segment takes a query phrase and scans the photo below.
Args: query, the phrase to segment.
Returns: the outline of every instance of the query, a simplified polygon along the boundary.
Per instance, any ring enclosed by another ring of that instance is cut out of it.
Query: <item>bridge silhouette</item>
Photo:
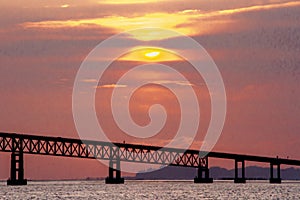
[[[246,183],[245,170],[245,161],[251,161],[270,164],[270,183],[281,183],[280,170],[280,165],[289,165],[300,166],[300,160],[284,159],[276,157],[269,157],[217,152],[201,152],[197,150],[188,150],[176,148],[168,148],[156,146],[142,145],[122,143],[114,143],[98,141],[74,139],[68,138],[30,135],[11,133],[0,133],[0,152],[11,152],[11,160],[10,177],[7,181],[7,185],[26,185],[27,181],[24,177],[24,154],[36,154],[54,156],[59,156],[92,159],[101,159],[109,161],[109,174],[105,181],[108,184],[113,184],[124,183],[124,178],[121,177],[121,162],[132,162],[156,164],[198,168],[197,173],[194,179],[194,183],[212,183],[213,179],[209,175],[209,169],[208,164],[209,158],[215,158],[230,159],[235,161],[235,172],[234,183]],[[238,170],[240,164],[241,165],[241,175]],[[278,172],[274,174],[274,166],[275,166]]]

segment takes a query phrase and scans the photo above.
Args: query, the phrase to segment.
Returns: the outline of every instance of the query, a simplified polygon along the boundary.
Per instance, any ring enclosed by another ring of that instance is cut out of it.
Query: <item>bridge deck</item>
[[[70,157],[96,159],[109,160],[109,175],[106,179],[106,183],[124,183],[124,178],[121,178],[121,171],[120,166],[121,161],[168,165],[188,167],[193,167],[198,169],[197,175],[194,180],[195,183],[212,183],[213,179],[209,177],[208,157],[215,158],[230,159],[235,161],[235,174],[234,183],[246,183],[245,172],[245,161],[249,161],[270,163],[270,183],[281,183],[280,172],[280,165],[284,164],[289,165],[296,165],[300,166],[300,160],[295,160],[262,156],[217,152],[202,152],[197,150],[173,148],[168,148],[156,146],[121,143],[114,143],[99,141],[74,139],[68,138],[9,133],[0,133],[0,151],[5,152],[11,152],[11,173],[10,177],[7,181],[7,185],[26,185],[27,181],[24,177],[24,161],[23,154],[35,154]],[[242,176],[239,178],[238,167],[239,162],[241,165]],[[274,178],[273,167],[277,165],[277,176]]]
[[[39,154],[57,156],[75,157],[97,159],[104,159],[108,160],[114,157],[118,156],[121,161],[160,164],[169,164],[178,166],[193,167],[198,167],[200,163],[199,164],[200,155],[207,155],[207,157],[237,160],[282,164],[300,166],[300,160],[296,160],[262,156],[248,155],[231,153],[215,152],[201,152],[197,150],[187,150],[176,148],[165,148],[158,146],[145,145],[121,143],[114,143],[99,141],[74,139],[70,138],[43,136],[32,135],[12,133],[4,133],[0,132],[0,151],[7,152],[20,151],[22,148],[22,152],[28,154]]]

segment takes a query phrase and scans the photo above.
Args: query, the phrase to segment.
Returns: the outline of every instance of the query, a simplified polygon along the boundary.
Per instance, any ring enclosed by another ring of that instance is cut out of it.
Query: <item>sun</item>
[[[145,55],[145,57],[150,58],[155,58],[160,55],[160,52],[158,51],[149,51],[151,52],[146,52]]]
[[[182,58],[178,56],[177,57],[177,53],[171,50],[157,47],[145,46],[138,46],[133,48],[126,54],[125,54],[119,58],[119,60],[132,61],[151,62],[158,62],[177,61],[182,60]]]

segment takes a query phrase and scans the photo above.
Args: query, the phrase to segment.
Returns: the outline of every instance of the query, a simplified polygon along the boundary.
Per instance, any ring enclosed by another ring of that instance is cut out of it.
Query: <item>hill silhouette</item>
[[[137,173],[134,179],[149,180],[192,180],[196,175],[198,171],[194,168],[188,168],[172,166],[168,166],[154,171]],[[245,167],[245,174],[247,179],[269,179],[270,173],[269,168],[265,167],[251,166]],[[218,167],[210,167],[210,177],[217,179],[232,179],[234,176],[234,169],[229,170],[224,168]],[[292,168],[281,169],[281,178],[285,180],[300,180],[300,169],[291,167]],[[274,173],[276,172],[274,169]]]

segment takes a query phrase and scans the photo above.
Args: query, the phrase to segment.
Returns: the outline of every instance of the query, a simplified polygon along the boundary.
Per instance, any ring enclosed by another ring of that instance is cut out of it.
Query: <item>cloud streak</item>
[[[159,85],[164,84],[173,84],[181,86],[195,86],[195,85],[187,81],[176,81],[164,80],[161,80],[157,81],[150,82],[148,83],[161,84]]]
[[[104,84],[106,85],[102,85],[95,87],[98,88],[126,88],[127,86],[128,85],[118,84]]]
[[[122,4],[142,4],[155,3],[159,1],[155,0],[142,0],[144,1],[138,0],[113,0],[115,1],[107,0],[103,0],[96,2],[99,4],[119,5]],[[161,0],[161,2],[166,1],[171,1],[169,0]]]
[[[50,21],[28,22],[21,24],[24,28],[53,29],[68,28],[72,27],[81,28],[106,27],[121,31],[146,27],[157,27],[171,29],[178,31],[187,35],[193,35],[202,34],[213,31],[214,27],[213,25],[224,26],[232,20],[232,19],[226,17],[237,14],[265,10],[267,10],[300,6],[300,2],[296,1],[292,2],[261,5],[260,5],[215,11],[205,12],[197,9],[191,10],[192,9],[175,12],[164,12],[148,13],[136,16],[134,15],[127,16],[113,15],[100,18],[91,18],[71,20],[56,20]],[[202,28],[193,25],[195,21],[202,21]],[[173,36],[161,36],[163,37],[158,39],[164,39]],[[209,24],[205,22],[209,20]]]

